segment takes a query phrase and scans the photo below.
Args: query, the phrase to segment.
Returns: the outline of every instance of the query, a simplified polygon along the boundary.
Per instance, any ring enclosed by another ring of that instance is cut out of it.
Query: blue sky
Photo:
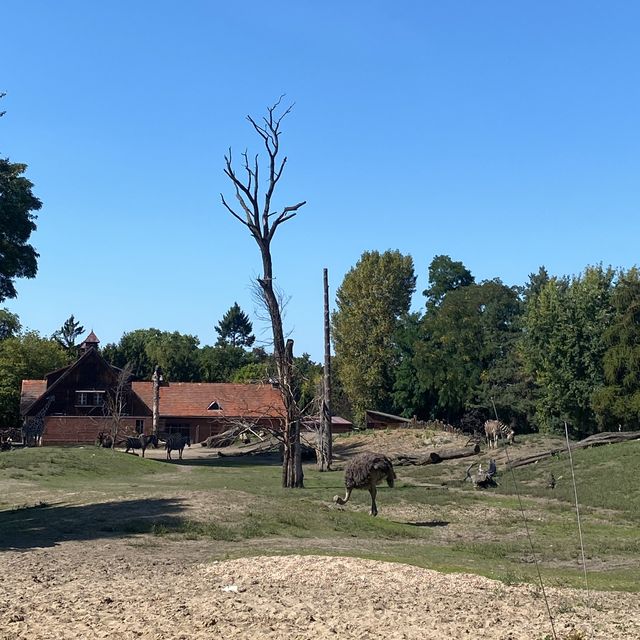
[[[235,301],[252,317],[258,338],[269,337],[255,311],[249,284],[260,272],[259,252],[249,235],[220,205],[220,191],[232,196],[222,168],[225,151],[262,151],[244,116],[259,116],[282,94],[296,106],[285,122],[282,144],[289,161],[276,201],[282,206],[307,199],[300,215],[279,229],[273,248],[277,284],[290,296],[285,322],[298,352],[322,358],[322,268],[328,267],[332,295],[364,250],[398,249],[413,256],[418,277],[414,308],[422,306],[429,262],[440,253],[462,261],[478,279],[499,277],[507,284],[521,284],[542,264],[555,275],[575,274],[594,263],[629,268],[638,262],[640,144],[640,5],[630,2],[380,2],[376,1],[174,2],[22,1],[0,5],[0,33],[4,53],[0,79],[5,115],[0,121],[0,155],[25,164],[43,205],[32,241],[40,254],[38,278],[18,281],[18,299],[4,303],[28,327],[50,335],[72,313],[105,343],[119,340],[124,331],[150,327],[198,335],[203,345],[215,342],[214,326]]]

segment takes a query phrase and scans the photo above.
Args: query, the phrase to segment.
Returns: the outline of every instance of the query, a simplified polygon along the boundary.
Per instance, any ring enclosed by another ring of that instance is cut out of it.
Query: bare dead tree
[[[105,394],[103,409],[105,415],[111,419],[111,424],[110,433],[112,440],[112,448],[115,449],[118,438],[122,436],[124,419],[128,412],[131,388],[130,382],[133,369],[131,363],[127,363],[124,368],[119,371],[113,385]]]
[[[330,337],[329,294],[328,279],[328,271],[325,267],[323,272],[324,308],[324,355],[323,378],[323,394],[321,427],[320,448],[320,457],[318,460],[318,466],[320,471],[327,471],[331,470],[332,458],[332,422],[331,399],[331,370]]]
[[[247,152],[243,152],[243,175],[239,176],[233,166],[231,148],[225,158],[225,173],[232,183],[239,209],[232,208],[221,193],[222,203],[232,216],[245,225],[259,247],[262,259],[263,273],[258,279],[272,327],[274,355],[276,361],[278,380],[286,411],[284,430],[284,449],[282,479],[282,486],[288,488],[303,487],[303,475],[301,458],[299,412],[295,399],[292,370],[293,360],[293,340],[285,340],[281,310],[273,283],[273,264],[271,252],[271,242],[279,226],[296,216],[298,211],[307,201],[303,201],[277,209],[272,209],[272,201],[275,189],[282,176],[288,157],[279,158],[280,149],[281,123],[291,111],[293,105],[285,109],[281,114],[277,114],[283,95],[275,104],[267,109],[267,114],[260,124],[249,115],[247,119],[262,140],[268,156],[266,186],[263,194],[260,189],[259,158],[257,153],[251,162]]]

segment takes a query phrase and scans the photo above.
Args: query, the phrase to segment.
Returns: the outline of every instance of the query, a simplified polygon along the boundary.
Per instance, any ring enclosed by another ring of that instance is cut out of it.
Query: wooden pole
[[[152,431],[153,435],[158,436],[159,410],[159,406],[160,384],[162,376],[160,367],[157,365],[152,376],[153,388],[152,424]]]
[[[328,270],[324,267],[323,272],[324,298],[324,354],[323,387],[322,420],[321,431],[320,435],[321,441],[322,460],[320,461],[320,471],[327,471],[331,469],[332,459],[332,424],[331,401],[331,367],[330,334],[329,298],[328,275]]]

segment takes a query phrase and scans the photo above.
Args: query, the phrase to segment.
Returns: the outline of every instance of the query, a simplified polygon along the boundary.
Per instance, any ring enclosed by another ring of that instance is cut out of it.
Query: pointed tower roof
[[[92,330],[90,333],[81,344],[80,347],[81,352],[87,351],[89,349],[93,347],[97,349],[98,345],[100,341]]]

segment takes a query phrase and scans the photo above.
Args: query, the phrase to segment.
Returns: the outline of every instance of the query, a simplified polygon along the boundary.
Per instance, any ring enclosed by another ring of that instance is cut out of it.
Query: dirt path
[[[152,640],[222,638],[322,639],[329,638],[441,639],[470,638],[487,635],[496,639],[541,640],[552,631],[539,590],[529,585],[509,586],[484,578],[465,574],[447,575],[411,566],[349,558],[309,556],[258,557],[216,562],[207,558],[218,550],[215,542],[173,541],[142,536],[128,540],[62,542],[54,547],[2,552],[3,571],[0,575],[0,640],[92,639],[96,638]],[[562,589],[548,589],[559,640],[574,629],[583,632],[586,639],[629,640],[640,638],[640,595],[620,593],[591,593],[592,607],[586,609],[584,592]]]

